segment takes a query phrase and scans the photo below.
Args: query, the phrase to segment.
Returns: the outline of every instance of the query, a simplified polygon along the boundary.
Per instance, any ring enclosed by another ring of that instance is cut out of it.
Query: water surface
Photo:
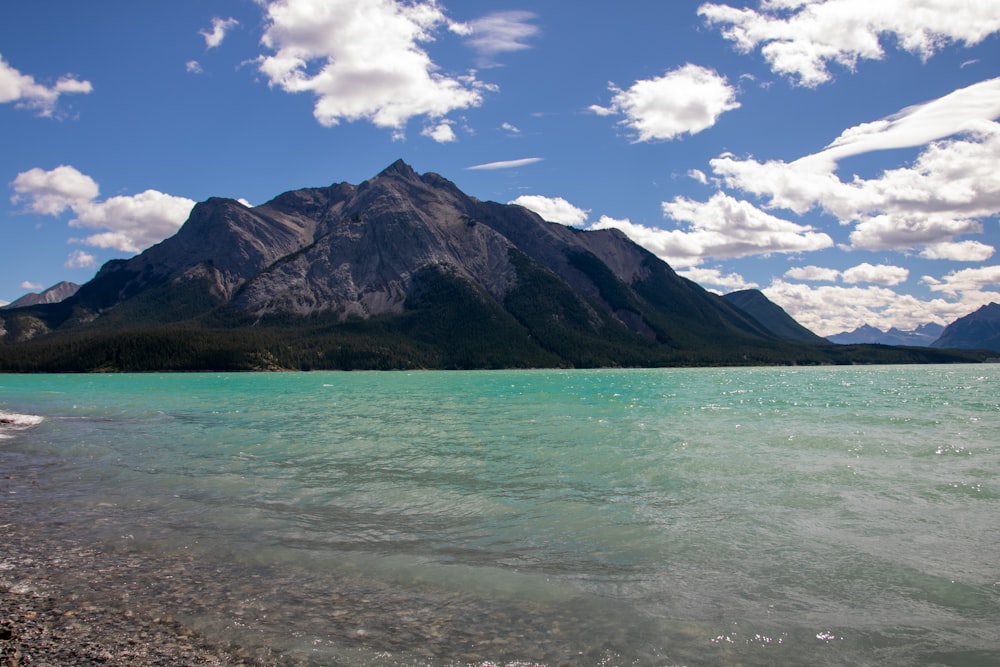
[[[529,664],[641,665],[788,664],[987,665],[1000,661],[1000,365],[556,371],[0,376],[0,413],[41,417],[41,422],[1,430],[2,519],[56,545],[61,542],[134,559],[126,577],[103,573],[110,603],[159,605],[213,638],[271,648],[312,664],[378,665]]]

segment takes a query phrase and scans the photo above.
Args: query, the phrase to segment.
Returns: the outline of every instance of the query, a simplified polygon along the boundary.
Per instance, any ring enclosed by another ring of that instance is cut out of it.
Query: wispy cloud
[[[0,103],[14,102],[17,106],[35,110],[40,117],[58,117],[56,112],[59,99],[63,94],[87,94],[93,91],[92,83],[85,80],[80,80],[69,74],[63,76],[52,86],[46,86],[39,83],[30,75],[23,74],[5,61],[0,54]]]
[[[532,12],[514,10],[493,13],[468,23],[466,43],[479,54],[481,67],[494,64],[494,57],[502,53],[519,51],[531,48],[528,40],[541,34],[541,29],[532,23],[538,16]]]
[[[207,48],[215,48],[220,45],[229,31],[233,28],[239,25],[239,21],[233,18],[224,19],[216,17],[212,19],[212,26],[210,30],[202,30],[198,33],[204,37]]]
[[[544,158],[536,157],[525,158],[512,160],[491,162],[472,166],[465,168],[468,170],[492,170],[516,168],[541,162]]]

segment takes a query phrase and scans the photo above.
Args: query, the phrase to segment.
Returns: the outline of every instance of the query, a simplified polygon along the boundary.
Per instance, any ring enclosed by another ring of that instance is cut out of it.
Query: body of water
[[[166,612],[213,639],[271,650],[316,665],[719,665],[995,665],[1000,658],[1000,365],[953,366],[370,373],[75,375],[0,376],[0,445],[0,519],[52,548],[105,553],[133,565],[80,577],[104,603]]]

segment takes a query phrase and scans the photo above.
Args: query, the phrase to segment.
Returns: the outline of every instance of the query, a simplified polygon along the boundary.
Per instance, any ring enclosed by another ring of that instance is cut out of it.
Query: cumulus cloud
[[[810,282],[835,282],[841,278],[846,284],[867,283],[893,286],[905,282],[909,276],[909,269],[892,265],[873,265],[866,262],[844,270],[843,271],[811,265],[792,268],[785,272],[783,277]]]
[[[1000,266],[985,266],[954,271],[947,274],[940,280],[926,275],[920,280],[928,285],[931,290],[938,292],[943,292],[953,295],[963,292],[979,292],[988,287],[1000,287]]]
[[[211,20],[212,26],[210,30],[202,30],[198,33],[204,37],[207,48],[215,48],[220,45],[229,31],[233,28],[239,25],[239,21],[231,17],[226,19],[216,17]]]
[[[59,98],[65,94],[88,94],[94,89],[89,81],[78,79],[68,74],[58,79],[54,85],[46,86],[37,82],[33,76],[23,74],[5,61],[0,54],[0,103],[14,102],[17,106],[34,110],[40,117],[55,117]]]
[[[942,242],[926,245],[919,255],[928,259],[938,259],[969,262],[984,261],[992,256],[996,250],[992,247],[977,241],[966,240],[959,242]]]
[[[497,12],[469,22],[463,31],[467,36],[465,42],[479,54],[481,65],[488,66],[492,64],[494,57],[502,53],[524,50],[529,48],[528,40],[540,35],[541,29],[532,23],[538,16],[532,12],[515,10]]]
[[[545,220],[569,226],[581,226],[586,222],[589,211],[576,207],[566,200],[560,197],[553,198],[540,195],[523,195],[507,203],[522,206],[536,213]]]
[[[784,277],[799,280],[811,282],[835,282],[840,276],[841,272],[837,269],[827,268],[811,265],[794,267],[785,272]]]
[[[515,168],[540,162],[544,159],[536,156],[530,158],[526,158],[504,161],[499,161],[475,165],[465,168],[468,170],[491,170]]]
[[[706,288],[716,288],[723,293],[760,287],[757,283],[747,281],[743,277],[736,273],[723,274],[718,268],[688,268],[680,272],[682,276],[691,280]]]
[[[697,266],[706,258],[731,258],[778,253],[793,253],[817,250],[833,246],[830,236],[807,227],[771,215],[742,200],[738,200],[720,191],[707,202],[700,202],[681,197],[662,204],[664,215],[680,223],[686,223],[682,228],[670,230],[636,224],[627,219],[621,220],[604,216],[590,229],[619,229],[634,241],[676,268]]]
[[[736,8],[723,4],[705,3],[697,11],[709,25],[720,27],[723,36],[735,43],[738,50],[747,53],[758,48],[774,72],[791,78],[800,85],[814,87],[833,78],[828,65],[835,63],[853,72],[860,60],[881,60],[885,54],[883,42],[889,42],[926,60],[943,47],[952,44],[976,45],[1000,29],[1000,6],[993,0],[900,0],[773,0],[760,2],[760,9]]]
[[[891,265],[873,265],[869,263],[863,263],[842,271],[841,275],[845,283],[867,283],[893,286],[905,282],[909,276],[909,270],[905,268]]]
[[[74,269],[89,268],[95,266],[97,261],[95,256],[82,250],[74,250],[69,256],[64,265],[67,268]]]
[[[628,90],[622,90],[611,84],[610,88],[614,95],[609,107],[593,105],[590,110],[602,116],[619,115],[626,116],[620,123],[636,133],[635,142],[673,139],[685,134],[695,134],[713,126],[724,112],[739,108],[735,89],[729,85],[727,79],[710,69],[688,63],[657,78],[637,81]]]
[[[102,201],[98,201],[99,187],[93,179],[71,166],[61,165],[49,171],[35,168],[19,174],[10,185],[16,194],[11,198],[14,203],[24,203],[27,209],[35,213],[57,216],[69,209],[77,216],[68,223],[73,227],[97,230],[99,232],[78,241],[88,245],[135,253],[175,233],[187,218],[195,202],[186,198],[169,195],[153,190],[129,196],[116,196]]]
[[[103,248],[110,248],[135,254],[175,233],[187,218],[195,202],[189,199],[170,195],[154,190],[147,190],[139,194],[128,196],[116,196],[100,202],[94,201],[83,203],[73,207],[77,217],[69,222],[70,226],[89,229],[105,230],[82,239],[85,244]]]
[[[923,299],[911,294],[901,294],[887,287],[877,286],[814,286],[777,280],[762,290],[768,298],[786,310],[794,319],[821,336],[852,330],[864,324],[886,330],[894,326],[904,329],[911,329],[928,322],[947,323],[965,315],[992,301],[1000,301],[1000,292],[970,291],[962,293],[960,298],[951,301],[941,298]]]
[[[448,143],[458,141],[450,121],[443,121],[435,125],[426,127],[421,133],[421,135],[430,138],[439,143]]]
[[[99,195],[99,185],[91,178],[69,165],[61,165],[49,171],[33,168],[17,175],[10,185],[15,193],[11,199],[12,203],[26,202],[27,208],[32,212],[47,215],[58,215],[67,209],[81,203],[88,202]]]
[[[993,248],[977,241],[957,241],[958,236],[982,233],[981,220],[1000,214],[1000,171],[994,168],[1000,158],[1000,125],[991,118],[1000,115],[1000,79],[992,79],[957,91],[935,101],[903,110],[889,120],[877,121],[847,130],[825,150],[789,163],[778,160],[763,162],[724,155],[711,161],[712,170],[727,185],[762,197],[769,208],[784,208],[801,214],[816,207],[837,218],[842,224],[855,226],[849,238],[851,248],[870,250],[923,248],[923,257],[980,261],[993,254]],[[844,181],[835,173],[837,160],[847,156],[880,149],[919,145],[925,140],[944,137],[927,145],[911,166],[887,170],[875,178]]]
[[[317,96],[313,115],[323,126],[333,126],[342,121],[367,120],[380,127],[401,131],[409,119],[416,116],[439,118],[454,110],[478,106],[489,86],[477,80],[474,72],[461,76],[447,76],[440,71],[421,45],[434,40],[435,31],[450,24],[440,7],[432,1],[403,3],[390,0],[277,0],[266,4],[266,23],[262,43],[271,53],[259,58],[259,70],[271,84],[289,93],[308,92]]]

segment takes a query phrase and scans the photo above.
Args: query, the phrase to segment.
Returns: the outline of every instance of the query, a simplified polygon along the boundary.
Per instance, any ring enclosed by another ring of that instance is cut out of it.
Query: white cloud
[[[973,262],[989,259],[995,253],[995,248],[977,241],[968,240],[960,242],[942,242],[930,244],[924,247],[920,254],[923,257],[930,259],[938,259]]]
[[[636,224],[627,219],[621,220],[603,216],[590,229],[619,229],[640,245],[652,252],[675,268],[697,266],[706,258],[730,258],[777,253],[793,253],[817,250],[833,246],[833,241],[828,235],[814,231],[811,227],[799,225],[776,217],[758,209],[748,202],[735,199],[721,192],[715,195],[707,202],[698,202],[682,197],[662,204],[664,215],[678,222],[687,223],[686,228],[669,230]]]
[[[502,129],[514,135],[520,134],[521,130],[517,127],[510,123],[504,122],[501,126]]]
[[[863,263],[842,271],[841,275],[845,283],[867,283],[893,286],[905,282],[909,276],[909,270],[905,268],[891,265],[873,265],[869,263]]]
[[[662,204],[664,216],[688,224],[690,231],[681,233],[699,249],[698,257],[739,257],[751,255],[811,251],[833,246],[833,241],[828,235],[814,231],[812,227],[800,225],[771,215],[746,202],[720,192],[715,194],[708,202],[700,202],[681,197]]]
[[[73,207],[77,217],[69,222],[72,227],[105,230],[85,238],[83,242],[89,245],[136,253],[175,233],[187,218],[195,202],[189,199],[165,194],[155,190],[147,190],[137,195],[112,197],[102,202],[89,202]]]
[[[436,125],[426,127],[421,133],[421,135],[430,138],[439,143],[448,143],[458,141],[455,133],[449,121],[442,121]]]
[[[723,36],[733,42],[741,52],[749,52],[759,47],[763,56],[775,73],[788,76],[803,86],[816,86],[832,79],[828,65],[835,63],[853,71],[859,60],[880,60],[885,55],[882,43],[884,39],[926,60],[947,44],[961,43],[971,47],[1000,30],[1000,5],[992,0],[824,0],[773,0],[761,2],[760,10],[710,3],[703,4],[697,11],[711,25],[721,26]]]
[[[87,202],[97,197],[99,193],[99,186],[93,179],[71,166],[61,165],[49,171],[34,168],[18,174],[10,185],[16,194],[10,200],[15,203],[27,200],[28,209],[36,213],[47,215],[58,215],[68,208]]]
[[[687,174],[690,178],[704,185],[708,185],[708,180],[706,175],[703,171],[696,169],[690,169]]]
[[[820,267],[812,265],[791,268],[785,272],[784,277],[796,280],[801,280],[809,282],[835,282],[840,278],[846,283],[867,283],[893,286],[905,282],[909,276],[909,270],[905,268],[891,265],[873,265],[866,262],[841,271],[836,269]]]
[[[79,241],[92,246],[115,249],[126,252],[137,252],[173,234],[188,217],[195,201],[150,190],[131,196],[117,196],[98,202],[99,187],[94,180],[71,166],[62,165],[50,171],[35,168],[19,174],[10,185],[16,193],[11,200],[16,203],[25,201],[28,209],[34,213],[57,216],[69,209],[77,216],[68,223],[73,227],[103,230]]]
[[[273,53],[259,58],[259,69],[273,85],[289,93],[310,92],[317,97],[313,115],[323,126],[333,126],[342,121],[368,120],[379,127],[394,129],[398,135],[410,117],[424,115],[439,118],[454,110],[478,106],[489,87],[476,79],[474,73],[456,77],[442,74],[421,45],[433,40],[435,31],[449,23],[439,6],[431,1],[402,3],[391,0],[276,0],[266,5],[266,27],[261,43]]]
[[[24,281],[19,285],[20,289],[22,289],[34,291],[38,291],[42,290],[44,286],[38,283],[28,281]]]
[[[507,203],[522,206],[536,213],[545,220],[569,226],[581,226],[586,222],[589,211],[576,207],[563,198],[558,197],[552,198],[539,195],[523,195]]]
[[[239,21],[233,18],[224,19],[216,17],[212,19],[212,26],[211,30],[202,30],[198,33],[204,37],[207,48],[217,48],[222,42],[229,30],[239,25]]]
[[[472,166],[465,168],[468,170],[491,170],[515,168],[541,162],[544,158],[536,157],[512,160],[492,162]]]
[[[69,256],[64,265],[67,268],[74,269],[89,268],[96,265],[96,256],[81,250],[74,250]]]
[[[762,163],[725,154],[711,161],[712,168],[725,184],[762,197],[769,208],[785,208],[801,214],[817,206],[843,223],[856,226],[850,236],[852,248],[871,250],[924,248],[923,257],[980,261],[993,253],[992,247],[975,241],[957,241],[955,237],[983,232],[980,220],[1000,214],[1000,171],[994,167],[1000,160],[1000,125],[991,118],[1000,115],[1000,79],[992,79],[960,90],[928,103],[910,107],[890,118],[847,129],[825,150],[789,163],[775,160]],[[953,137],[928,144],[911,166],[887,170],[875,178],[844,181],[835,173],[838,158],[881,149],[919,145],[925,141],[957,134]]]
[[[826,286],[814,286],[777,280],[762,290],[768,298],[786,310],[794,319],[821,336],[852,330],[866,323],[886,331],[894,326],[904,329],[911,329],[929,322],[948,323],[971,312],[992,301],[1000,301],[1000,292],[965,291],[959,299],[951,301],[939,298],[924,300],[910,294],[901,294],[887,287],[875,286],[860,287]]]
[[[524,50],[531,47],[525,42],[541,33],[540,28],[532,23],[538,16],[532,12],[515,10],[497,12],[469,22],[465,32],[468,36],[465,42],[480,55],[482,64],[491,65],[493,57],[502,53]]]
[[[957,90],[933,101],[909,107],[884,119],[848,128],[825,149],[819,153],[800,159],[799,163],[831,163],[823,167],[831,172],[835,163],[845,157],[874,151],[919,146],[967,131],[975,131],[982,123],[1000,117],[1000,77],[980,82]]]
[[[32,76],[23,74],[6,62],[0,54],[0,103],[16,102],[17,106],[35,110],[40,117],[52,117],[56,115],[56,109],[60,96],[64,94],[84,94],[92,92],[93,88],[89,81],[80,80],[68,74],[58,79],[54,86],[46,86],[39,83]]]
[[[926,275],[920,280],[929,286],[931,290],[938,292],[944,292],[952,295],[964,292],[978,292],[987,287],[1000,287],[1000,266],[986,266],[955,271],[949,273],[939,280]]]
[[[723,293],[760,287],[757,283],[746,281],[743,277],[736,273],[723,274],[719,269],[699,268],[687,268],[679,273],[684,277],[697,283],[702,286],[718,288]]]
[[[202,74],[204,71],[199,62],[195,60],[191,60],[186,63],[185,68],[188,73],[197,74]]]
[[[595,105],[589,108],[600,115],[624,115],[623,125],[636,132],[636,142],[673,139],[685,134],[695,134],[715,125],[722,113],[739,107],[735,89],[729,85],[727,79],[710,69],[688,63],[657,78],[637,81],[627,90],[620,90],[612,84],[610,88],[615,94],[609,107]]]
[[[839,270],[810,265],[799,267],[793,267],[785,272],[784,277],[796,280],[800,280],[812,282],[835,282],[840,277],[841,273]]]

